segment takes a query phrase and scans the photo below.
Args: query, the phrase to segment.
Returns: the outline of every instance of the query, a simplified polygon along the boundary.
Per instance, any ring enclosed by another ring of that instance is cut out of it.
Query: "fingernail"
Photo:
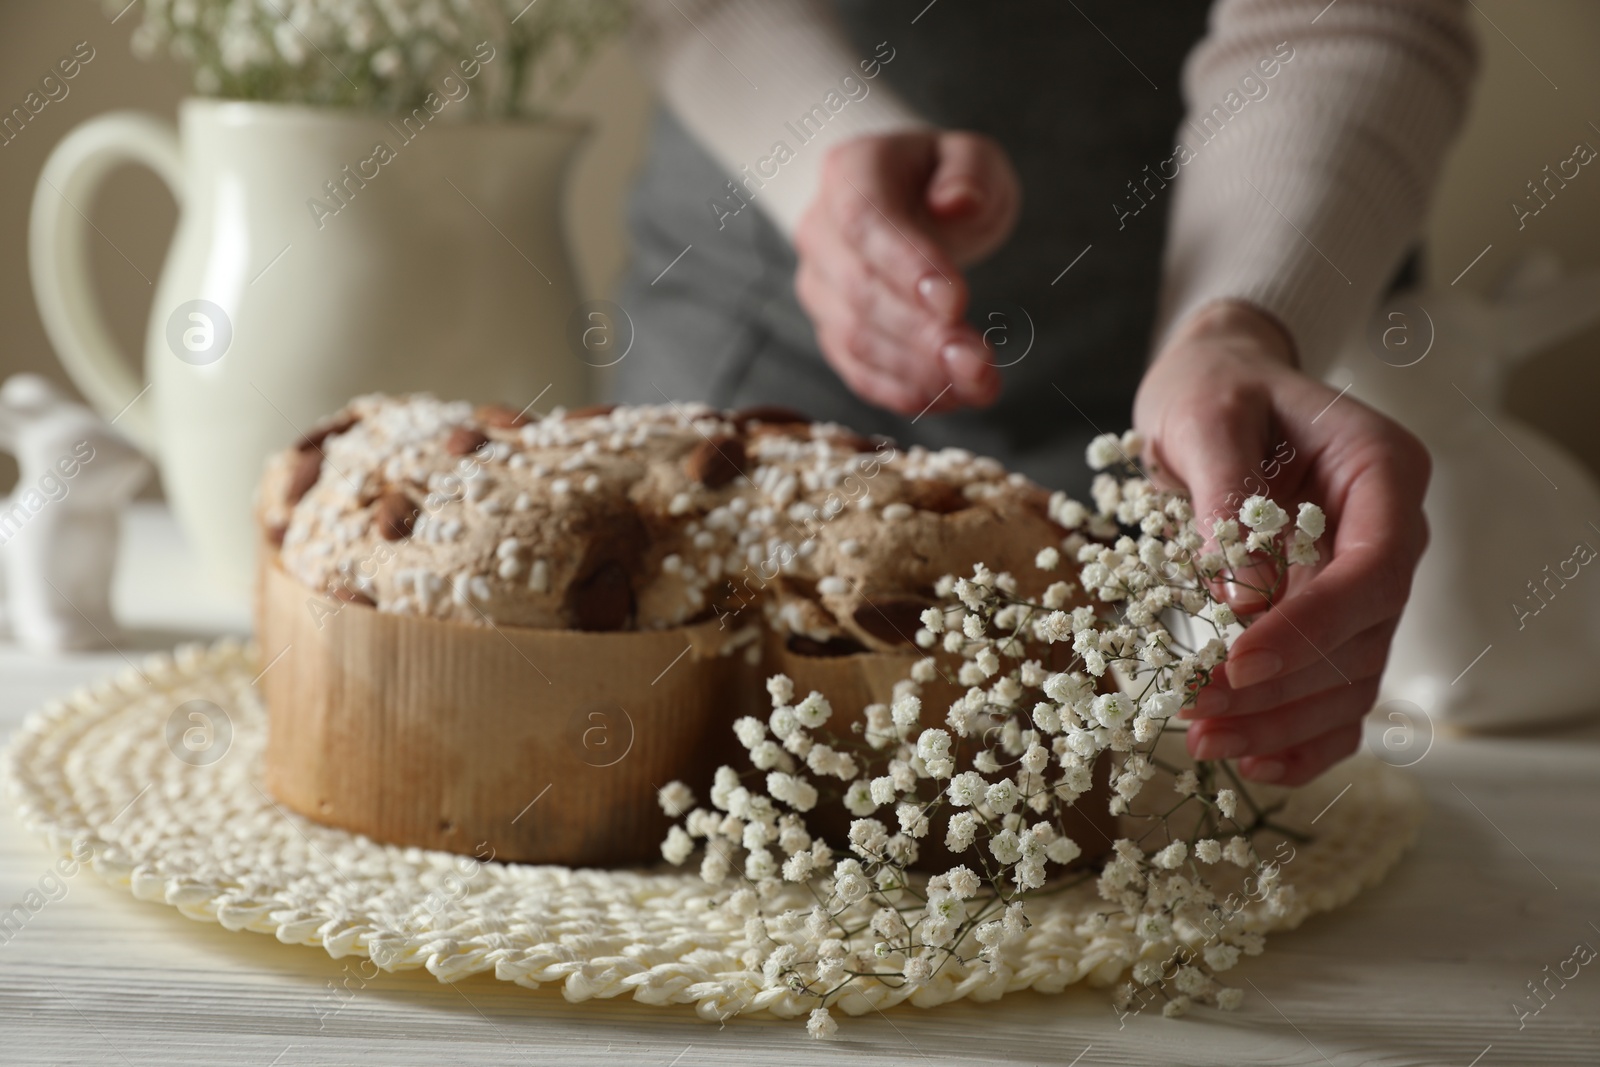
[[[1185,716],[1190,717],[1199,717],[1216,715],[1226,711],[1230,704],[1229,696],[1224,692],[1214,687],[1209,686],[1200,690],[1192,707],[1185,710]]]
[[[919,280],[916,285],[917,291],[925,304],[937,310],[943,310],[945,304],[941,299],[941,288],[948,288],[948,285],[935,275],[926,275]]]
[[[939,190],[936,199],[953,208],[959,208],[964,207],[970,209],[978,207],[983,203],[983,192],[972,184],[962,183],[948,186]]]
[[[1281,780],[1286,772],[1286,764],[1274,759],[1264,759],[1251,762],[1248,767],[1239,768],[1245,777],[1264,783],[1272,783]]]
[[[988,360],[988,349],[967,342],[956,341],[945,344],[938,352],[949,376],[955,398],[965,404],[986,408],[997,400],[1003,385],[1000,374]]]
[[[1229,581],[1224,583],[1224,593],[1230,605],[1237,611],[1248,611],[1253,612],[1266,605],[1267,600],[1258,589],[1237,582]]]
[[[1225,671],[1228,684],[1234,689],[1243,689],[1268,680],[1274,677],[1282,670],[1283,664],[1281,658],[1275,653],[1262,650],[1247,653],[1227,661]]]
[[[957,343],[952,343],[944,346],[940,351],[941,358],[952,375],[958,376],[963,383],[972,382],[982,374],[983,360],[969,348]]]
[[[1247,749],[1247,741],[1243,735],[1232,731],[1209,731],[1199,739],[1194,750],[1194,758],[1201,760],[1214,760],[1235,758],[1242,755]]]

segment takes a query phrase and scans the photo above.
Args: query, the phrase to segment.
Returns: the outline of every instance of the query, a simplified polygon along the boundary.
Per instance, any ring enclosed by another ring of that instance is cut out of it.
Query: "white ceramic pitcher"
[[[248,587],[254,541],[251,504],[264,459],[357,393],[428,390],[449,397],[543,407],[584,401],[590,368],[566,343],[566,326],[578,305],[562,227],[562,189],[568,163],[585,130],[576,123],[449,123],[442,114],[421,125],[358,112],[285,105],[191,99],[181,106],[179,129],[134,113],[113,113],[89,121],[63,139],[41,173],[32,208],[29,264],[42,319],[64,366],[88,399],[157,460],[172,507],[213,574],[239,591]],[[147,335],[143,377],[116,347],[91,294],[86,213],[99,183],[116,164],[143,163],[165,179],[180,206],[180,221],[155,294]]]

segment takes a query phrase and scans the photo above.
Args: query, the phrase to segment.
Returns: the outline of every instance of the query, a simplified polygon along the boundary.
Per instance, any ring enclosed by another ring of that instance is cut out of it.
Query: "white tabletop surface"
[[[480,976],[447,987],[420,970],[364,981],[319,951],[193,921],[80,873],[0,949],[0,1064],[301,1064],[606,1064],[668,1065],[1006,1063],[1091,1067],[1108,1064],[1507,1065],[1600,1063],[1600,959],[1565,981],[1553,976],[1581,942],[1600,950],[1600,723],[1585,726],[1518,737],[1440,739],[1414,768],[1431,802],[1419,845],[1385,883],[1344,909],[1270,941],[1266,955],[1246,961],[1231,975],[1248,993],[1242,1010],[1170,1020],[1148,1013],[1119,1024],[1104,991],[1076,989],[1055,997],[1023,993],[993,1004],[960,1003],[930,1011],[908,1008],[843,1022],[839,1040],[816,1043],[796,1023],[753,1018],[703,1023],[687,1008],[655,1008],[623,1000],[567,1004],[557,992],[531,991]],[[247,607],[210,592],[168,515],[156,505],[139,505],[128,519],[117,593],[127,655],[248,629]],[[0,645],[0,734],[9,734],[33,707],[124,666],[119,652],[51,658]],[[0,911],[7,911],[40,882],[54,859],[6,812],[0,816]],[[1548,990],[1543,1010],[1520,1021],[1512,1003],[1534,1006],[1530,982]]]

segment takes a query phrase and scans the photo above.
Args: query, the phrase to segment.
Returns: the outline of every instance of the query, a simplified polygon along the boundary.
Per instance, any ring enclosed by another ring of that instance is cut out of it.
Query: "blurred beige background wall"
[[[1520,232],[1508,203],[1546,165],[1568,158],[1578,140],[1600,147],[1600,69],[1592,57],[1600,37],[1600,4],[1589,0],[1477,0],[1474,14],[1485,61],[1471,120],[1450,162],[1431,222],[1428,267],[1432,278],[1445,285],[1488,245],[1494,246],[1458,284],[1482,292],[1522,253],[1541,246],[1556,250],[1571,269],[1600,268],[1600,179],[1582,174],[1545,213]],[[93,0],[7,0],[0,13],[0,111],[10,111],[77,42],[88,41],[96,53],[63,100],[49,104],[14,140],[0,148],[0,377],[22,370],[40,371],[64,382],[36,313],[27,268],[27,219],[35,182],[50,148],[79,122],[113,108],[137,108],[171,118],[186,87],[178,69],[168,62],[137,62],[127,46],[137,11],[114,25]],[[591,294],[608,290],[627,258],[622,203],[640,154],[651,98],[627,51],[617,44],[593,65],[561,110],[593,118],[597,133],[576,167],[569,190],[573,249],[582,283]],[[93,272],[113,331],[129,353],[140,352],[149,305],[175,218],[173,203],[156,177],[133,168],[112,176],[98,202],[86,209],[106,240],[92,242]],[[1546,430],[1600,471],[1600,422],[1590,410],[1600,390],[1600,329],[1535,358],[1515,372],[1511,405],[1519,415]],[[0,487],[13,480],[9,461],[0,457]]]
[[[1473,15],[1484,59],[1472,112],[1450,161],[1431,217],[1427,269],[1433,282],[1446,287],[1488,244],[1494,246],[1457,286],[1484,293],[1522,255],[1535,248],[1551,249],[1571,271],[1600,269],[1600,176],[1583,173],[1519,232],[1510,201],[1528,196],[1526,184],[1571,155],[1580,141],[1600,151],[1600,66],[1594,59],[1600,40],[1600,4],[1590,0],[1475,0]],[[1600,421],[1592,411],[1600,389],[1600,328],[1571,339],[1523,364],[1512,377],[1509,406],[1516,415],[1546,431],[1600,473]]]

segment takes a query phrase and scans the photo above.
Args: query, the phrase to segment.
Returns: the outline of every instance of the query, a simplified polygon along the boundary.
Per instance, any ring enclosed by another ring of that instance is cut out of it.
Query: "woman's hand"
[[[1202,759],[1240,758],[1239,772],[1254,780],[1296,785],[1311,779],[1359,747],[1362,720],[1374,702],[1396,625],[1428,536],[1422,508],[1431,463],[1423,444],[1396,423],[1295,370],[1291,342],[1274,320],[1242,304],[1220,303],[1205,309],[1181,326],[1145,374],[1135,405],[1135,423],[1151,443],[1147,454],[1160,471],[1189,487],[1201,533],[1209,537],[1213,518],[1236,511],[1240,499],[1261,491],[1294,514],[1296,503],[1309,500],[1325,508],[1329,532],[1318,545],[1323,557],[1314,572],[1293,575],[1271,610],[1256,617],[1186,716],[1195,719],[1187,737],[1190,754]],[[1236,587],[1226,591],[1240,615],[1265,607],[1260,597]]]
[[[959,269],[987,257],[1002,245],[1014,227],[1020,206],[1020,185],[1005,151],[993,139],[973,133],[921,130],[856,138],[831,149],[823,166],[819,190],[796,230],[796,293],[814,324],[823,355],[851,389],[866,401],[907,415],[921,412],[937,399],[936,412],[966,404],[987,406],[999,395],[1000,377],[977,331],[963,320],[969,291]]]

